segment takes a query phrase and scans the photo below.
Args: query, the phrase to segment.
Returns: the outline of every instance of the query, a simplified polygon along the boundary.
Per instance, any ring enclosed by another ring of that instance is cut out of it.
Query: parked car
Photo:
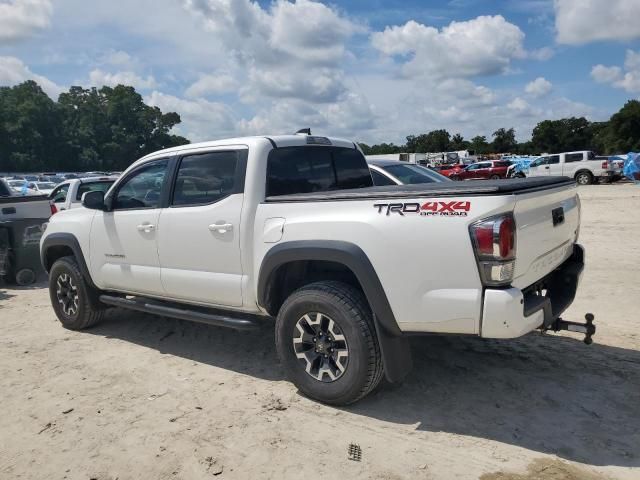
[[[21,180],[11,179],[10,180],[6,180],[8,186],[14,191],[18,193],[23,193],[23,194],[27,193],[28,188],[28,184],[25,180]]]
[[[41,258],[47,271],[53,310],[64,327],[78,331],[99,322],[107,305],[238,329],[249,329],[275,317],[275,348],[284,369],[302,393],[321,402],[340,405],[356,402],[375,389],[384,375],[391,382],[400,381],[410,368],[411,352],[407,337],[413,333],[467,334],[488,338],[515,338],[539,328],[569,329],[559,317],[573,301],[584,264],[582,247],[577,244],[581,210],[574,181],[562,178],[506,180],[490,189],[477,182],[438,182],[393,188],[374,186],[368,165],[360,150],[347,140],[301,134],[224,140],[181,146],[147,155],[130,166],[108,191],[87,192],[82,207],[53,215],[41,243]],[[428,254],[442,251],[443,244],[456,255]]]
[[[467,180],[490,179],[495,180],[505,178],[507,177],[507,171],[512,162],[505,160],[491,160],[489,161],[484,161],[472,164],[457,172],[450,175],[451,180]]]
[[[52,204],[55,208],[55,212],[81,207],[81,199],[84,194],[91,191],[99,191],[106,192],[113,184],[117,177],[92,177],[86,178],[67,180],[60,184],[53,190],[49,196]]]
[[[28,188],[39,194],[45,195],[49,195],[56,186],[56,183],[51,182],[34,181],[36,182],[29,182],[27,185]]]
[[[525,176],[529,177],[550,176],[555,176],[560,175],[569,177],[573,179],[580,185],[588,185],[596,182],[600,180],[607,180],[609,181],[621,178],[622,174],[619,164],[613,162],[609,162],[607,157],[603,157],[597,158],[594,152],[588,151],[576,151],[542,156],[532,162],[529,166],[528,172],[525,172]]]
[[[433,170],[449,178],[453,175],[458,173],[463,170],[468,166],[459,162],[458,164],[446,164],[440,165],[433,167]]]
[[[450,181],[447,177],[422,166],[401,161],[376,159],[368,159],[367,162],[371,171],[373,182],[375,186],[394,185],[401,185],[446,182]]]

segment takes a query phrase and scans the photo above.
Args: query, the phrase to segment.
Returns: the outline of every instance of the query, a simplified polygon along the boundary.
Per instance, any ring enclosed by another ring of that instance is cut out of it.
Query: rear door
[[[552,169],[552,171],[558,173],[551,173],[554,175],[561,175],[568,176],[573,178],[578,169],[582,166],[580,163],[587,159],[585,157],[586,152],[578,152],[576,153],[568,153],[563,155],[564,157],[561,168]]]
[[[479,166],[473,171],[473,177],[471,178],[478,179],[489,179],[492,173],[492,168],[493,162],[483,162],[477,165]]]
[[[240,223],[244,194],[244,183],[248,149],[244,147],[222,147],[208,151],[184,155],[179,160],[168,208],[164,209],[160,215],[158,237],[158,252],[161,268],[161,278],[166,294],[175,299],[222,306],[242,307],[242,271],[240,251]]]

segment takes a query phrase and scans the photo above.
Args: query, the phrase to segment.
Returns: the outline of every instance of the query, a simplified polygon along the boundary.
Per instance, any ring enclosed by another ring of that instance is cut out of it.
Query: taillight
[[[608,167],[608,161],[602,161],[601,168],[603,169],[607,169]]]
[[[478,264],[480,275],[484,284],[488,286],[506,286],[512,281],[515,267],[516,245],[516,231],[514,217],[510,214],[488,218],[475,223],[470,226],[470,232]]]
[[[58,212],[57,208],[54,203],[52,203],[50,204],[50,208],[51,216],[52,216]]]

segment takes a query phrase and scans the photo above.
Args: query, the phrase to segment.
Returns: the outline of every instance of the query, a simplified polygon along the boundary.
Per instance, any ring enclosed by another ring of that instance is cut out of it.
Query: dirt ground
[[[0,286],[0,479],[259,479],[264,478],[457,479],[570,480],[603,478],[640,479],[640,289],[640,187],[625,185],[581,187],[583,209],[581,240],[587,251],[587,266],[577,299],[564,318],[581,320],[585,312],[594,312],[598,329],[593,346],[585,346],[577,335],[531,335],[515,341],[492,341],[455,337],[420,337],[412,339],[415,367],[403,385],[383,388],[354,406],[343,408],[326,407],[302,397],[284,377],[275,355],[272,329],[244,333],[113,309],[102,324],[82,333],[61,329],[50,307],[45,283],[26,290]],[[363,452],[361,462],[347,460],[348,444],[359,444]]]

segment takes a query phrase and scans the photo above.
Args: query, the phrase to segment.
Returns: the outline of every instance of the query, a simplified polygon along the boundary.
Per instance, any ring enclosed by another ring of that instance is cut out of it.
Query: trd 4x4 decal
[[[421,216],[466,216],[471,208],[471,202],[467,201],[457,201],[429,201],[423,204],[414,202],[406,203],[380,203],[372,205],[378,209],[378,213],[384,213],[388,216],[392,213],[396,213],[402,216],[406,214],[418,214]]]

